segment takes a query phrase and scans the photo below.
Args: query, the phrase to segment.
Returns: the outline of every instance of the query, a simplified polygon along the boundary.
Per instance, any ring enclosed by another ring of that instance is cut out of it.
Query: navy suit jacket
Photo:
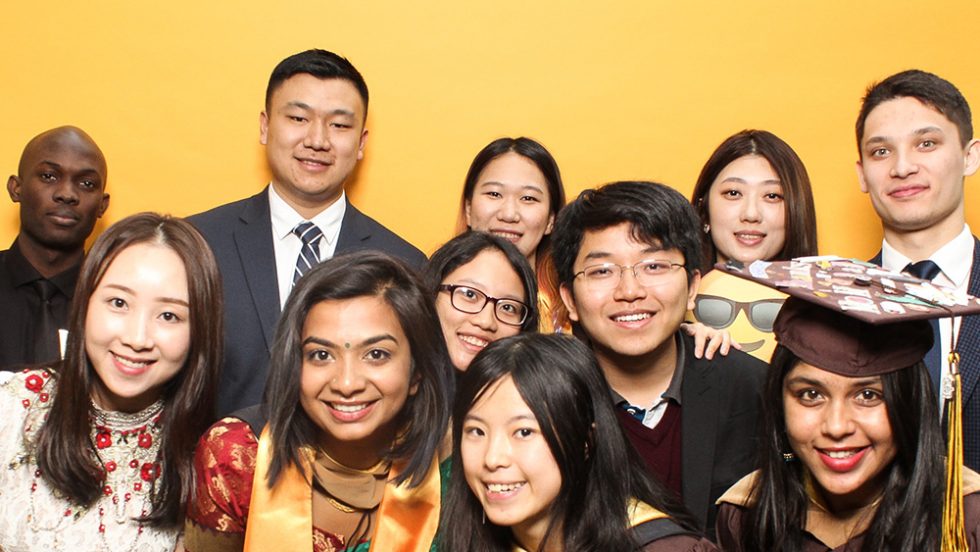
[[[959,369],[961,374],[964,452],[964,465],[975,471],[980,471],[980,393],[978,393],[978,382],[980,382],[980,314],[962,317],[957,343],[960,359]],[[980,296],[980,241],[974,236],[973,257],[967,293],[974,296]],[[881,251],[870,262],[881,265]]]
[[[202,234],[214,252],[223,279],[225,339],[224,357],[217,400],[217,413],[219,417],[261,401],[268,371],[269,353],[281,309],[280,305],[268,193],[268,188],[253,196],[187,218]],[[421,268],[427,260],[422,252],[348,203],[335,250],[335,254],[367,249],[378,250],[400,258],[416,268]]]

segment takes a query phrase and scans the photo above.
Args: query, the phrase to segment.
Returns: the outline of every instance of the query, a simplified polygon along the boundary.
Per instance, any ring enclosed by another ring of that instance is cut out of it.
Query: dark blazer
[[[959,369],[961,374],[964,452],[964,464],[975,471],[980,471],[980,393],[978,393],[978,382],[980,382],[980,314],[962,317],[957,343],[960,359]],[[980,241],[974,236],[973,258],[967,292],[971,295],[980,297]],[[870,261],[881,266],[881,251]]]
[[[757,440],[761,424],[762,395],[768,365],[752,356],[734,349],[726,356],[717,355],[711,360],[693,358],[693,338],[684,334],[685,364],[681,389],[681,419],[682,493],[683,503],[709,535],[713,534],[717,512],[715,501],[730,487],[756,468]]]
[[[269,353],[280,312],[280,307],[268,192],[268,188],[253,196],[187,218],[203,235],[215,254],[223,279],[225,335],[224,358],[217,400],[217,415],[222,416],[239,409],[260,402],[268,373]],[[378,250],[400,258],[420,269],[427,260],[422,252],[371,218],[363,214],[348,202],[334,254],[366,249]]]

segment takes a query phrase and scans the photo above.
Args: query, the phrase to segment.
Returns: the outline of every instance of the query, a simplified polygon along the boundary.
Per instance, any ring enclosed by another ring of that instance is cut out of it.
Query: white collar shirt
[[[307,220],[294,210],[276,191],[274,182],[268,188],[272,230],[280,304],[280,309],[284,306],[291,290],[296,263],[302,248],[302,241],[293,233],[293,229],[299,224]],[[323,234],[323,238],[318,241],[319,257],[321,261],[331,258],[334,254],[347,204],[345,191],[340,197],[309,220],[315,224]]]
[[[936,283],[951,287],[963,294],[967,293],[973,257],[974,240],[969,225],[964,225],[963,230],[953,239],[938,249],[929,257],[940,269],[940,273],[932,280]],[[949,357],[951,336],[958,335],[961,317],[939,319],[941,346],[942,378],[941,389],[951,384]],[[886,240],[882,242],[882,266],[887,269],[900,272],[911,262],[916,262],[926,259],[910,259],[890,245]],[[944,401],[940,396],[940,410]]]

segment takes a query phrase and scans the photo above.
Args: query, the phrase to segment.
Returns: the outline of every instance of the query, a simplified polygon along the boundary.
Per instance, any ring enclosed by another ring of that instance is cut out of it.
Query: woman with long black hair
[[[572,550],[577,552],[715,550],[714,546],[696,533],[691,520],[669,492],[649,476],[620,429],[605,380],[589,349],[572,337],[530,333],[495,341],[479,354],[460,378],[453,414],[453,441],[454,461],[441,529],[441,549],[467,552],[527,550],[531,551]]]
[[[778,342],[765,388],[764,437],[760,442],[760,469],[743,479],[721,497],[716,526],[719,545],[730,551],[878,551],[915,552],[940,549],[945,481],[944,448],[935,396],[927,369],[922,361],[932,344],[932,330],[926,321],[900,322],[875,326],[793,297],[786,300],[774,324]],[[977,550],[980,508],[980,476],[964,467],[963,488],[968,549]]]

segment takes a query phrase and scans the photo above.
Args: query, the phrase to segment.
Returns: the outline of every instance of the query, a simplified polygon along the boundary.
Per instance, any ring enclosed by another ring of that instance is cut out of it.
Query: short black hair
[[[664,249],[677,249],[682,253],[689,281],[699,269],[702,256],[702,246],[699,230],[699,220],[691,204],[676,190],[660,183],[640,181],[626,181],[607,184],[599,188],[585,190],[559,213],[552,236],[552,254],[560,282],[569,286],[574,277],[573,267],[585,232],[600,230],[623,223],[630,223],[633,238],[645,243],[655,243]]]
[[[320,49],[311,49],[290,56],[281,61],[274,69],[270,77],[266,92],[265,102],[266,110],[270,110],[270,100],[275,90],[286,80],[297,74],[309,74],[320,79],[340,79],[348,81],[356,88],[364,104],[364,112],[366,118],[369,98],[368,88],[362,76],[354,66],[347,59],[332,52]]]
[[[941,113],[957,127],[963,148],[973,137],[972,116],[968,102],[959,90],[951,83],[934,74],[920,70],[912,69],[895,74],[869,87],[863,100],[856,124],[856,136],[860,156],[866,120],[872,110],[884,102],[897,98],[911,97]]]

